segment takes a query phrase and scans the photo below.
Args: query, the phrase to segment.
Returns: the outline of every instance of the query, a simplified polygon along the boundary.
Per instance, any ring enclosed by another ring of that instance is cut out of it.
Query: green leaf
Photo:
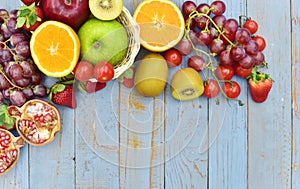
[[[70,85],[74,83],[74,80],[68,80],[66,81],[59,82],[61,83],[59,84]]]
[[[24,17],[28,15],[32,12],[30,9],[22,9],[24,10],[19,10],[18,13],[19,14],[18,17]]]
[[[31,14],[33,15],[29,15],[31,16],[27,19],[30,21],[30,25],[34,25],[35,24],[37,20],[37,16],[35,14]]]
[[[16,119],[10,116],[9,116],[8,112],[7,108],[8,110],[8,105],[4,104],[3,103],[0,107],[0,126],[3,125],[8,129],[10,129],[14,126]]]
[[[1,116],[0,114],[0,126],[4,124],[5,116],[3,113]]]
[[[52,101],[53,94],[54,93],[50,92],[48,98],[49,98],[48,102],[50,103],[51,99]]]
[[[57,86],[56,86],[54,94],[58,92],[61,92],[65,90],[66,86],[63,84],[57,84]]]
[[[18,17],[17,19],[16,28],[20,28],[23,27],[24,23],[25,25],[26,19],[25,17]]]
[[[30,8],[27,6],[21,6],[17,9],[20,11]]]
[[[26,28],[29,28],[31,24],[30,25],[30,20],[27,19],[26,22]]]

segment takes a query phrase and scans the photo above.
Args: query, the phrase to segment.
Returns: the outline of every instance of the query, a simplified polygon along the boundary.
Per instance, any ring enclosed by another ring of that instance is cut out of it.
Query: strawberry
[[[134,85],[134,67],[132,66],[128,69],[119,77],[118,78],[117,80],[121,83],[126,87],[128,88],[132,88]]]
[[[41,0],[21,0],[24,4],[28,6],[34,3],[36,4]]]
[[[257,67],[254,67],[250,76],[249,81],[248,79],[248,84],[250,91],[251,96],[254,101],[259,103],[264,102],[267,98],[270,91],[272,87],[272,82],[273,84],[272,78],[267,74],[257,71]]]
[[[98,91],[106,87],[106,83],[96,82],[87,81],[85,82],[79,82],[78,87],[80,91],[88,93],[93,93]]]
[[[8,130],[13,130],[15,128],[15,124],[16,120],[15,118],[9,116],[8,109],[8,105],[4,103],[0,104],[0,128],[2,128]]]
[[[52,102],[59,105],[66,106],[70,108],[75,109],[76,107],[76,103],[75,92],[73,88],[73,85],[67,85],[60,83],[56,83],[50,88],[49,95],[49,99],[53,101]]]
[[[16,27],[19,28],[23,27],[22,28],[28,31],[33,31],[42,23],[43,19],[43,15],[42,10],[33,3],[29,6],[21,6],[18,10],[17,16],[18,15]]]

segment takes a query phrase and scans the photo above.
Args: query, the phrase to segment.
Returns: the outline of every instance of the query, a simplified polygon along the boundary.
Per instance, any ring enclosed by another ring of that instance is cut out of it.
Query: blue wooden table
[[[267,44],[265,55],[269,65],[268,71],[275,81],[268,100],[261,104],[254,103],[251,99],[246,83],[238,78],[233,78],[241,83],[242,92],[239,98],[246,104],[241,106],[234,102],[227,103],[224,98],[220,98],[220,104],[216,105],[215,99],[209,100],[203,97],[192,101],[180,102],[173,99],[168,86],[163,94],[156,98],[145,98],[140,96],[133,90],[128,89],[116,82],[110,82],[104,90],[92,95],[77,94],[78,108],[74,110],[59,107],[62,119],[62,129],[51,144],[42,147],[24,146],[17,164],[10,172],[0,178],[0,188],[7,189],[74,189],[102,188],[109,189],[146,189],[150,188],[185,189],[299,189],[300,185],[300,13],[300,1],[296,0],[287,1],[277,0],[226,0],[226,16],[237,18],[241,14],[249,15],[260,24],[258,33],[266,38]],[[12,10],[20,5],[19,0],[0,0],[0,6]],[[139,2],[138,0],[125,1],[126,7],[132,12]],[[172,68],[169,75],[171,75],[179,68]],[[181,6],[182,0],[177,0],[177,4]],[[204,0],[196,3],[211,2]]]

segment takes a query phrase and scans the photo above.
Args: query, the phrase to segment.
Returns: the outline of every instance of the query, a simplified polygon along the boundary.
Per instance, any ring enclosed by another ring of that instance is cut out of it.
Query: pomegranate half
[[[8,107],[8,111],[11,116],[16,118],[16,126],[17,130],[21,137],[23,137],[26,142],[34,146],[42,146],[47,144],[54,140],[56,134],[60,129],[60,115],[56,107],[49,103],[43,100],[38,99],[34,99],[25,103],[22,107],[12,106]]]

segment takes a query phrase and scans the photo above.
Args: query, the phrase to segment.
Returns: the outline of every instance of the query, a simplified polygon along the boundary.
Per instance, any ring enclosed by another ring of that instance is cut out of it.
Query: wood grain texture
[[[17,163],[16,164],[8,173],[0,177],[0,188],[14,189],[15,188],[28,188],[30,183],[29,179],[30,175],[29,158],[30,160],[29,152],[29,148],[30,148],[26,143],[25,146],[20,149],[20,156]],[[0,5],[1,8],[4,8],[10,11],[15,9],[19,7],[20,3],[19,1],[6,1],[1,0]]]
[[[164,112],[164,95],[153,98],[140,96],[135,90],[121,87],[119,105],[120,103],[120,181],[120,188],[163,188],[164,184],[163,171],[164,173],[164,143],[163,145],[164,137],[164,121],[165,117]],[[143,57],[142,52],[137,59],[136,66],[138,66],[139,60]]]
[[[267,46],[265,52],[266,59],[269,64],[269,68],[266,72],[270,73],[274,80],[274,84],[268,100],[262,104],[258,104],[249,99],[249,110],[248,114],[249,130],[248,136],[249,140],[249,146],[248,159],[249,167],[248,178],[249,188],[255,188],[259,189],[271,187],[275,189],[286,189],[291,188],[291,128],[292,124],[291,115],[291,64],[291,38],[290,2],[286,1],[283,5],[282,1],[276,0],[270,4],[265,1],[254,1],[247,1],[247,6],[248,14],[257,19],[260,24],[259,33],[266,38]],[[281,11],[275,11],[279,6]],[[280,23],[278,28],[276,23]]]
[[[0,178],[0,188],[7,189],[72,188],[85,189],[95,188],[114,189],[194,189],[300,189],[300,107],[299,103],[300,93],[299,80],[300,70],[300,25],[299,16],[300,2],[296,0],[287,1],[273,0],[273,2],[256,0],[224,0],[227,6],[226,17],[238,18],[239,14],[246,14],[259,22],[259,34],[265,37],[267,46],[264,52],[269,66],[265,71],[271,75],[275,82],[266,102],[259,104],[252,101],[245,81],[237,77],[233,78],[240,83],[242,92],[238,98],[244,102],[244,106],[240,106],[235,102],[228,102],[221,96],[219,105],[216,99],[207,100],[204,96],[192,101],[180,102],[174,99],[170,92],[170,81],[172,76],[179,68],[170,68],[167,86],[163,94],[155,98],[143,98],[134,91],[121,86],[117,81],[109,83],[105,89],[95,94],[77,93],[78,108],[75,110],[59,107],[62,119],[62,129],[52,143],[43,147],[33,147],[26,144],[21,150],[21,154],[17,164],[10,172]],[[20,6],[20,0],[0,0],[0,8],[4,7],[11,10]],[[132,14],[140,0],[129,0],[123,2]],[[142,50],[136,59],[136,64],[148,51]],[[195,4],[206,3],[210,4],[213,0],[197,0]],[[172,0],[180,7],[184,0]],[[186,67],[188,57],[184,57],[182,67]],[[208,74],[202,74],[204,79]]]
[[[300,50],[299,52],[300,47],[299,43],[300,39],[300,12],[299,14],[300,5],[299,1],[291,1],[291,10],[292,38],[292,43],[291,41],[292,47],[292,116],[293,120],[292,125],[292,167],[291,166],[292,174],[292,189],[296,189],[300,188],[300,127],[299,129],[300,121],[300,106],[299,102],[300,96],[300,89],[299,85],[300,79],[299,74],[300,76]]]
[[[247,114],[247,84],[245,80],[235,76],[233,79],[238,82],[241,88],[241,93],[238,98],[240,100],[244,103],[244,106],[239,106],[238,102],[236,101],[227,102],[225,98],[222,97],[218,106],[214,100],[209,101],[209,118],[210,119],[209,126],[209,137],[211,145],[209,149],[209,188],[231,188],[231,186],[235,186],[237,188],[247,188]],[[228,1],[226,3],[226,10],[225,15],[227,19],[232,18],[238,19],[240,15],[246,15],[246,1],[239,1],[239,4],[236,0]]]
[[[111,103],[110,97],[107,97],[107,94],[115,95],[119,93],[114,91],[112,82],[102,91],[96,94],[78,94],[79,106],[76,110],[76,174],[75,172],[76,180],[76,188],[119,188],[119,181],[118,177],[119,173],[117,164],[118,162],[118,121],[115,116],[118,115]],[[116,97],[118,101],[118,94]],[[100,106],[97,104],[103,104]]]
[[[67,119],[70,117],[74,117],[74,110],[69,109],[67,110],[62,110],[62,108],[58,108],[61,113],[61,119],[63,126],[60,132],[56,136],[55,140],[51,143],[45,146],[41,147],[33,147],[33,146],[29,148],[29,174],[30,172],[29,181],[29,187],[33,189],[37,189],[42,188],[46,185],[50,188],[59,188],[63,185],[67,188],[74,188],[75,184],[74,179],[75,163],[73,159],[75,157],[74,150],[74,119]],[[39,181],[43,180],[44,182]]]

